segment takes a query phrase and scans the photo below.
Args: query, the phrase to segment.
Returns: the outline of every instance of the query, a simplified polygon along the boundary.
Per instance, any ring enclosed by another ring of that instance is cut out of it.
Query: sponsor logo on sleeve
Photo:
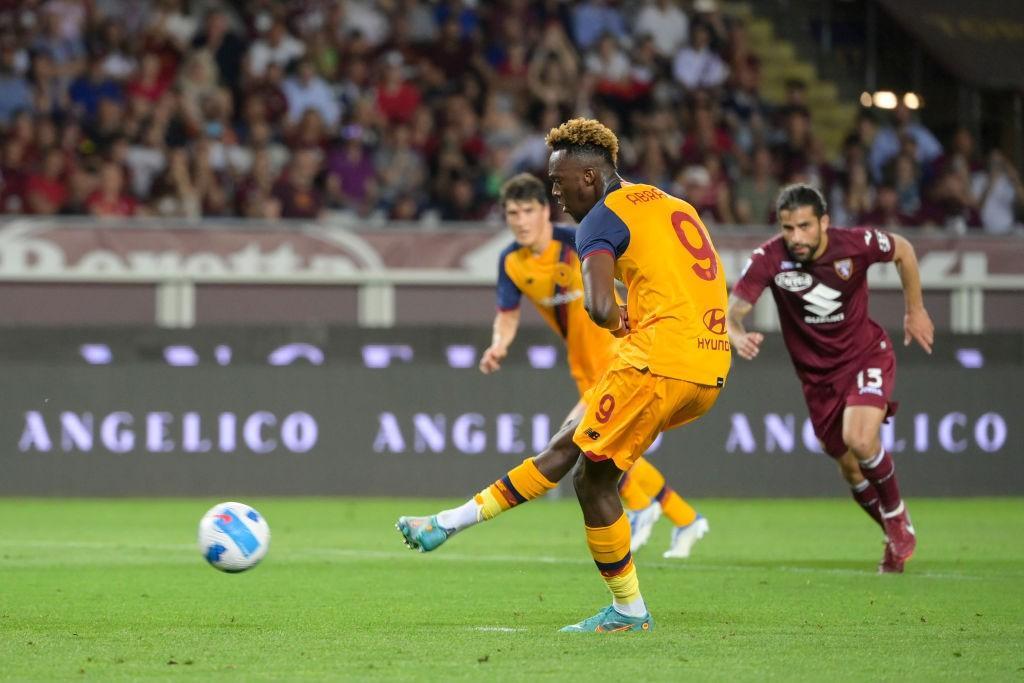
[[[876,236],[879,250],[886,253],[890,251],[892,247],[889,235],[882,231],[876,230],[874,232]]]

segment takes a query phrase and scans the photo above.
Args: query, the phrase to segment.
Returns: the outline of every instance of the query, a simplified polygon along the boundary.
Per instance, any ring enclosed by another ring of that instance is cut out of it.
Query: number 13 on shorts
[[[859,371],[857,375],[857,386],[860,394],[870,393],[880,395],[882,395],[883,379],[883,374],[881,368],[873,367]]]

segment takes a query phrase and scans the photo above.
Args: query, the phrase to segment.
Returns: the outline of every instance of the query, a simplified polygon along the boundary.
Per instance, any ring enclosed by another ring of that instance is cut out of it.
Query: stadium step
[[[793,42],[779,35],[775,23],[783,19],[777,8],[769,7],[773,3],[727,2],[722,4],[723,12],[744,22],[746,27],[751,50],[762,58],[761,75],[761,92],[765,100],[772,104],[779,104],[784,100],[786,81],[799,80],[806,84],[806,97],[811,112],[815,134],[824,144],[829,157],[839,156],[844,137],[854,127],[858,108],[856,102],[843,95],[838,84],[821,76],[813,63],[802,57]]]

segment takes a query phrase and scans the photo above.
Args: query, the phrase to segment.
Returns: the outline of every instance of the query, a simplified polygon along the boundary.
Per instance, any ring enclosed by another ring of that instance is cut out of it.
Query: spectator
[[[43,162],[39,171],[28,176],[26,187],[27,210],[35,214],[51,215],[59,213],[68,199],[68,192],[65,179],[65,156],[58,148],[52,148],[46,151]]]
[[[974,137],[968,128],[961,126],[955,130],[948,152],[938,159],[934,165],[940,174],[951,168],[964,168],[972,175],[984,170],[984,166],[977,153]]]
[[[387,17],[375,7],[378,3],[367,0],[345,0],[343,4],[343,20],[340,26],[344,34],[351,35],[357,33],[365,38],[370,45],[375,47],[383,43],[388,37],[390,30],[390,23]]]
[[[921,182],[918,164],[912,154],[902,153],[892,161],[892,185],[898,197],[898,209],[901,214],[909,216],[917,214],[921,207]]]
[[[288,102],[285,96],[283,86],[284,82],[283,69],[277,64],[268,65],[263,78],[253,82],[245,92],[244,97],[246,112],[260,111],[260,118],[273,126],[283,121],[288,108]]]
[[[640,152],[640,160],[632,175],[635,181],[650,184],[659,187],[669,187],[671,180],[670,169],[664,148],[656,135],[649,134],[644,139]]]
[[[578,48],[584,52],[590,50],[604,35],[609,34],[617,41],[625,40],[627,36],[624,20],[620,11],[607,0],[587,0],[576,5],[572,12],[573,37]]]
[[[106,99],[118,102],[123,101],[123,93],[119,84],[105,75],[103,71],[102,62],[95,61],[90,64],[87,74],[75,80],[71,85],[69,94],[72,104],[81,110],[87,119],[95,117],[98,111],[100,100]]]
[[[441,204],[441,219],[448,221],[475,221],[483,219],[485,211],[480,202],[479,197],[472,181],[468,176],[460,174],[453,179],[450,191],[446,192]]]
[[[31,110],[33,106],[33,93],[25,78],[15,73],[13,65],[14,57],[14,52],[7,47],[0,56],[0,98],[0,126],[6,126],[16,113]]]
[[[861,164],[849,167],[842,182],[836,184],[832,190],[830,200],[830,214],[833,224],[847,226],[856,225],[863,215],[867,214],[874,206],[874,191],[870,182],[870,175],[865,165]]]
[[[227,108],[228,93],[218,85],[216,66],[211,54],[205,50],[194,51],[182,68],[177,84],[181,100],[181,110],[187,124],[193,132],[203,131],[205,120],[204,110],[209,103],[220,99],[219,107]]]
[[[81,43],[83,39],[83,30],[87,17],[87,11],[82,0],[50,0],[44,4],[42,9],[45,17],[54,22],[58,34],[62,39]]]
[[[249,218],[273,219],[281,216],[281,202],[274,196],[275,182],[275,174],[273,170],[271,156],[267,149],[258,149],[254,152],[249,174],[240,183],[236,196],[236,213]]]
[[[672,59],[688,40],[689,26],[689,19],[673,0],[648,0],[638,14],[634,28],[634,34],[638,36],[651,36],[654,42],[654,46],[659,56],[667,60]]]
[[[775,177],[771,152],[767,147],[761,146],[753,151],[751,173],[740,178],[735,191],[735,213],[737,222],[747,224],[768,224],[772,219],[775,201],[780,187]]]
[[[152,210],[158,215],[167,217],[198,218],[201,213],[201,200],[190,171],[188,154],[182,147],[171,151],[165,172],[154,183],[152,189],[153,199],[151,203]]]
[[[273,196],[280,204],[280,214],[282,218],[316,219],[322,216],[324,205],[323,193],[314,185],[320,166],[320,153],[313,150],[301,150],[294,155],[285,175],[275,186]]]
[[[72,80],[84,71],[86,62],[86,54],[84,42],[75,30],[68,31],[60,16],[51,11],[44,13],[43,32],[33,42],[30,49],[34,53],[44,52],[52,60],[57,76],[66,84],[70,84]]]
[[[692,119],[693,123],[691,132],[687,135],[681,150],[681,156],[684,163],[691,164],[699,163],[709,154],[720,155],[731,155],[733,151],[733,142],[726,129],[720,123],[716,116],[716,112],[710,104],[699,104],[694,108]]]
[[[368,204],[375,191],[375,179],[376,171],[371,154],[362,140],[363,130],[358,126],[348,126],[342,133],[343,141],[330,152],[327,159],[328,191],[330,198],[341,207],[354,209],[363,214],[368,208]]]
[[[288,107],[286,120],[289,126],[295,126],[307,110],[312,110],[317,112],[328,129],[335,129],[341,119],[341,111],[337,100],[328,84],[316,73],[314,65],[310,59],[301,59],[295,70],[295,75],[285,80],[283,90]]]
[[[401,53],[393,52],[386,56],[383,76],[376,90],[376,102],[381,115],[391,124],[405,124],[409,123],[421,100],[420,92],[414,84],[405,79],[403,72],[404,65]]]
[[[206,50],[213,55],[217,68],[220,84],[231,89],[237,89],[241,83],[242,67],[245,51],[245,44],[231,28],[228,16],[223,10],[213,9],[206,16],[203,29],[195,37],[192,42],[193,48]]]
[[[587,55],[585,62],[587,73],[594,84],[593,88],[597,96],[618,105],[624,105],[634,98],[631,63],[628,57],[611,34],[606,34],[597,41],[596,49]]]
[[[97,115],[93,121],[86,126],[85,131],[86,138],[91,148],[102,154],[108,152],[114,141],[123,136],[126,128],[124,117],[124,108],[121,103],[112,99],[104,98],[99,101]]]
[[[901,210],[899,202],[899,192],[896,186],[890,183],[883,183],[877,190],[875,205],[872,209],[861,215],[858,222],[866,226],[888,228],[909,227],[917,225],[917,217],[912,214],[907,214]]]
[[[794,106],[789,109],[785,116],[782,141],[774,148],[773,153],[779,162],[781,177],[786,183],[791,182],[795,175],[806,173],[811,162],[811,153],[815,146],[810,119],[810,112],[806,107]]]
[[[98,56],[93,59],[100,59],[100,67],[103,74],[108,78],[118,82],[122,82],[128,79],[138,68],[138,63],[132,54],[129,45],[128,37],[124,33],[123,27],[119,20],[113,19],[108,19],[102,23],[100,39],[95,49]]]
[[[265,37],[259,39],[252,44],[247,55],[247,75],[250,80],[257,81],[265,75],[269,66],[273,64],[284,70],[294,60],[304,55],[305,51],[304,44],[289,34],[283,21],[275,19]]]
[[[426,0],[400,0],[398,14],[408,18],[410,33],[410,40],[416,44],[425,44],[434,42],[438,38],[439,30],[436,15]]]
[[[127,217],[135,215],[138,209],[137,201],[124,192],[124,176],[121,167],[111,162],[105,162],[100,169],[98,189],[89,196],[86,202],[86,207],[92,215],[103,218],[110,218]]]
[[[426,166],[420,154],[413,148],[411,129],[405,125],[399,125],[392,129],[392,133],[375,155],[374,164],[380,183],[380,198],[386,208],[395,206],[404,196],[416,196],[423,185],[427,172]]]
[[[159,177],[167,166],[167,153],[164,141],[164,130],[159,124],[151,123],[137,141],[128,148],[126,159],[126,164],[129,170],[130,186],[134,195],[138,197],[146,197],[150,196],[154,181]]]
[[[762,100],[760,93],[760,71],[753,57],[738,64],[733,72],[734,84],[724,99],[723,106],[724,118],[732,132],[737,145],[744,153],[750,153],[757,141],[758,130],[762,127],[769,114],[768,108]]]
[[[436,48],[430,51],[430,59],[450,81],[459,81],[474,62],[475,53],[471,43],[461,35],[461,29],[457,19],[451,17],[441,25],[440,38]]]
[[[198,21],[187,11],[186,0],[158,0],[156,12],[152,15],[150,25],[153,30],[168,37],[178,53],[184,54],[190,45],[198,27]]]
[[[565,34],[557,24],[551,24],[545,30],[540,44],[529,64],[527,75],[527,88],[535,103],[545,106],[569,106],[576,98],[571,88],[567,88],[564,84],[575,82],[579,71],[579,65],[576,55]]]
[[[976,174],[972,189],[980,207],[980,219],[986,233],[993,234],[1006,234],[1022,227],[1016,211],[1024,202],[1024,185],[1016,168],[997,150],[992,150],[989,156],[989,165],[985,172]]]
[[[37,113],[49,116],[61,116],[70,108],[70,102],[65,84],[59,77],[52,60],[48,54],[40,52],[33,57],[31,66],[32,98],[32,106]],[[7,106],[16,106],[23,103],[18,93],[4,93],[0,84],[0,107]],[[0,122],[4,116],[0,112]]]
[[[913,113],[901,100],[894,112],[895,127],[885,127],[878,130],[870,142],[869,163],[873,178],[877,181],[881,180],[885,165],[899,153],[901,148],[900,135],[906,135],[913,139],[916,145],[916,161],[921,164],[930,164],[942,155],[942,146],[931,132],[925,126],[913,120]]]
[[[680,50],[674,59],[673,72],[675,79],[689,90],[695,90],[701,88],[717,88],[724,83],[729,74],[729,70],[721,57],[711,49],[711,32],[707,24],[695,23],[692,30],[692,44]]]
[[[802,81],[787,83],[781,106],[768,106],[761,97],[761,57],[751,52],[746,27],[712,0],[558,1],[307,0],[301,3],[222,3],[218,0],[34,0],[18,5],[18,25],[0,23],[0,207],[7,211],[88,212],[87,202],[108,189],[104,213],[123,196],[136,201],[135,210],[191,218],[210,215],[319,216],[325,207],[396,218],[493,216],[496,190],[511,173],[524,170],[544,175],[548,153],[543,137],[551,127],[576,114],[597,117],[620,133],[620,164],[629,177],[678,186],[716,221],[765,221],[774,187],[785,181],[806,180],[827,190],[837,216],[967,227],[981,221],[992,231],[1013,230],[1020,193],[1015,173],[992,160],[985,166],[969,131],[958,131],[945,153],[935,157],[934,137],[903,107],[894,112],[894,125],[880,128],[866,115],[844,144],[842,158],[833,161],[812,127],[813,99]],[[871,157],[888,148],[879,170],[887,185],[877,189]],[[120,193],[109,192],[113,175],[104,161],[122,169]],[[232,28],[244,25],[254,41],[247,44]]]
[[[978,202],[971,194],[966,169],[951,168],[946,170],[938,180],[932,194],[932,200],[922,206],[921,221],[924,225],[944,228],[963,235],[968,229],[981,227],[981,219],[977,209]]]
[[[159,56],[153,52],[146,52],[141,59],[141,65],[136,77],[128,82],[126,88],[127,94],[130,100],[144,102],[147,108],[159,101],[170,85],[170,81],[163,72]]]

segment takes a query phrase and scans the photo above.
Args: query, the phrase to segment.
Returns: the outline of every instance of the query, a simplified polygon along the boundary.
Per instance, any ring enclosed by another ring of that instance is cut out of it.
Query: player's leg
[[[639,473],[635,467],[621,475],[618,485],[619,494],[631,529],[632,548],[634,552],[649,539],[651,530],[661,514],[661,506],[654,499],[654,493],[647,493],[640,479]],[[604,371],[614,358],[613,353],[600,356],[584,353],[575,354],[569,353],[570,372],[577,385],[581,396],[585,396],[588,390],[602,378]],[[582,409],[587,405],[582,402],[577,407]]]
[[[661,515],[661,505],[644,491],[643,487],[639,481],[637,466],[622,474],[618,485],[619,493],[631,531],[631,551],[635,552],[649,540],[653,527]]]
[[[653,496],[647,494],[632,470],[623,474],[618,484],[618,489],[624,508],[628,511],[634,511],[638,512],[650,506],[653,502]]]
[[[804,384],[803,391],[811,422],[822,449],[837,462],[840,474],[850,487],[852,497],[865,512],[883,528],[877,491],[865,478],[860,470],[859,461],[846,445],[844,433],[845,396],[826,384]]]
[[[648,630],[654,626],[639,589],[639,584],[630,549],[630,530],[614,487],[622,471],[627,471],[662,431],[691,421],[708,411],[719,394],[718,389],[652,375],[623,364],[612,366],[590,395],[590,401],[574,437],[584,454],[583,467],[578,468],[574,483],[584,518],[587,541],[593,558],[613,597],[613,604],[592,617],[561,630],[575,632]]]
[[[574,486],[583,513],[587,543],[598,570],[613,596],[613,604],[592,617],[562,629],[568,632],[611,632],[635,630],[649,630],[653,623],[639,589],[639,583],[630,548],[630,528],[625,516],[617,490],[617,483],[622,472],[613,459],[598,461],[586,458],[574,477]]]
[[[881,445],[880,429],[888,410],[872,405],[847,405],[843,418],[843,440],[858,461],[860,471],[864,477],[878,493],[884,529],[888,538],[889,546],[887,550],[897,563],[902,563],[911,557],[916,546],[916,536],[899,489],[893,458]]]
[[[631,532],[617,490],[617,485],[623,473],[630,470],[636,457],[644,452],[657,435],[665,420],[659,416],[657,409],[656,378],[617,360],[586,396],[588,403],[574,437],[585,456],[574,477],[574,487],[583,513],[586,539],[592,557],[613,598],[613,604],[581,622],[561,629],[568,632],[611,632],[650,629],[653,624],[639,591],[639,583],[630,548]]]
[[[478,523],[492,519],[507,510],[541,496],[551,490],[575,465],[581,453],[571,440],[585,405],[581,400],[570,412],[559,431],[550,441],[546,449],[535,457],[527,459],[458,507],[441,511],[435,515],[419,517],[402,516],[395,526],[403,536],[407,547],[424,552],[434,550],[456,533]]]
[[[841,475],[849,485],[853,498],[861,507],[878,525],[884,529],[878,492],[864,476],[860,468],[860,462],[852,451],[846,450],[842,456],[836,459]]]
[[[667,485],[664,475],[647,459],[641,455],[628,474],[637,480],[645,493],[652,496],[666,516],[673,524],[670,539],[670,547],[662,556],[668,558],[688,558],[693,545],[708,532],[709,527],[706,519],[697,513],[695,509],[673,489]],[[642,545],[634,537],[633,546],[634,551]],[[634,524],[634,535],[638,526]]]

